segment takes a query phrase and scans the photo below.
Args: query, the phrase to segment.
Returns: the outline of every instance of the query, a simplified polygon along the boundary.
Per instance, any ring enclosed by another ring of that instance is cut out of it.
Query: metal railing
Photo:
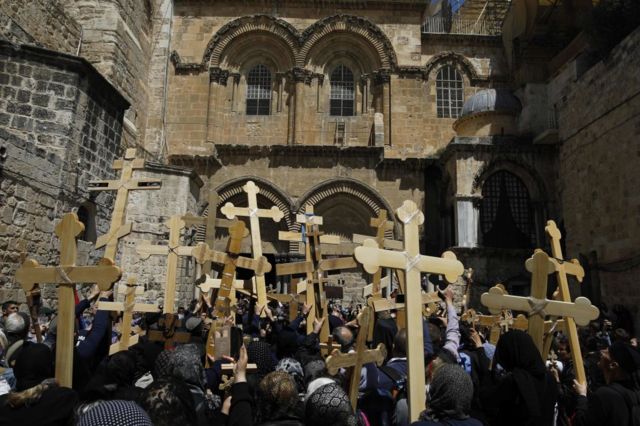
[[[456,16],[449,18],[439,16],[427,17],[421,29],[423,34],[443,34],[466,35],[499,35],[501,31],[500,23],[486,19],[472,20],[462,19]]]

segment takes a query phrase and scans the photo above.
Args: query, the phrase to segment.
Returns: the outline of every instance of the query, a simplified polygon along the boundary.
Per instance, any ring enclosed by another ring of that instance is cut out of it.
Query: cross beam
[[[102,258],[96,266],[76,266],[77,251],[76,236],[84,230],[84,226],[78,219],[76,213],[69,213],[64,215],[62,219],[55,228],[55,233],[60,241],[60,265],[53,267],[42,267],[33,259],[27,259],[16,272],[15,278],[25,291],[31,291],[35,284],[50,283],[58,284],[58,327],[56,343],[56,357],[55,376],[61,386],[71,387],[73,374],[74,323],[75,317],[75,301],[74,294],[75,284],[97,283],[101,291],[108,291],[121,276],[121,271],[110,258]]]
[[[126,208],[129,192],[135,190],[145,190],[160,189],[161,185],[161,180],[157,179],[132,179],[134,169],[144,169],[144,159],[135,158],[136,154],[136,148],[129,148],[126,151],[123,159],[115,160],[112,168],[115,170],[123,170],[119,180],[98,180],[90,181],[88,190],[91,192],[106,191],[117,191],[112,218],[109,231],[98,238],[95,247],[98,249],[105,246],[104,258],[116,259],[118,241],[131,232],[132,226],[131,222],[126,222]]]
[[[404,252],[396,252],[377,248],[375,240],[366,240],[361,247],[356,248],[355,253],[356,260],[362,264],[367,272],[373,274],[380,266],[403,270],[405,275],[406,314],[407,318],[408,370],[409,412],[411,421],[417,421],[420,414],[425,408],[425,387],[421,285],[420,272],[444,275],[448,282],[453,282],[465,271],[462,263],[458,261],[452,252],[445,252],[441,258],[419,255],[419,236],[418,228],[424,221],[424,216],[413,201],[406,200],[396,212],[397,216],[404,225]]]
[[[371,308],[367,306],[359,314],[357,318],[360,332],[357,337],[355,351],[345,354],[341,353],[338,349],[334,349],[330,356],[326,360],[326,364],[329,374],[335,375],[342,368],[352,367],[349,389],[349,395],[352,406],[355,412],[357,407],[358,391],[360,380],[360,372],[363,364],[375,362],[379,367],[384,362],[387,352],[384,344],[380,343],[376,349],[366,349],[366,331],[372,315]]]
[[[249,217],[253,257],[257,259],[262,257],[262,242],[261,238],[259,218],[268,218],[277,223],[284,217],[284,213],[275,206],[268,210],[258,208],[257,199],[257,195],[261,189],[252,181],[248,181],[243,187],[244,192],[247,193],[248,201],[248,207],[243,208],[235,207],[231,202],[224,205],[221,211],[229,220],[233,219],[237,216],[242,216]],[[266,285],[264,275],[257,273],[254,277],[255,289],[257,293],[258,301],[258,305],[265,306],[267,302]],[[262,318],[266,315],[263,311],[261,313]]]

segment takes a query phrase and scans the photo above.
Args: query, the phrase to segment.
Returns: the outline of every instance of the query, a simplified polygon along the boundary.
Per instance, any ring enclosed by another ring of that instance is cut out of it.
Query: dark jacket
[[[629,384],[625,383],[615,383],[610,385],[602,386],[588,396],[589,398],[582,396],[577,397],[576,413],[573,422],[573,426],[609,425],[624,426],[631,425],[630,418],[631,410],[625,399],[625,392],[632,393]]]
[[[12,408],[6,403],[7,395],[0,397],[0,426],[30,425],[47,426],[61,426],[73,424],[74,413],[74,409],[78,401],[78,396],[76,392],[71,389],[62,387],[53,387],[44,391],[38,401],[29,405],[16,408]]]

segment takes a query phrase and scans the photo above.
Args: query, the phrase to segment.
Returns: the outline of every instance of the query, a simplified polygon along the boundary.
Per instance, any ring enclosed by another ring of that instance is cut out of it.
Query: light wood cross
[[[201,243],[192,249],[192,254],[198,263],[202,264],[207,261],[220,264],[224,264],[221,281],[214,306],[214,315],[216,318],[212,324],[208,335],[206,348],[207,354],[214,356],[215,352],[215,333],[224,323],[225,318],[230,315],[230,294],[234,285],[236,268],[250,269],[256,273],[263,275],[271,270],[271,265],[263,255],[260,259],[255,259],[239,256],[242,244],[242,240],[248,233],[246,228],[243,222],[236,220],[234,224],[229,228],[229,239],[227,249],[227,253],[213,250],[209,248],[207,244]]]
[[[575,276],[578,282],[582,282],[584,275],[584,270],[576,258],[569,261],[564,260],[560,241],[562,236],[554,221],[549,220],[545,229],[550,241],[552,256],[551,260],[555,267],[555,272],[558,284],[559,300],[566,302],[571,302],[571,297],[568,284],[567,275]],[[570,317],[564,317],[565,323],[564,325],[568,333],[569,342],[571,349],[571,355],[578,382],[586,385],[586,377],[576,325],[574,319]]]
[[[176,343],[188,343],[191,337],[190,333],[180,332],[176,332],[176,328],[181,325],[175,313],[176,280],[177,278],[178,260],[180,256],[191,256],[193,247],[180,245],[180,232],[185,227],[185,223],[179,215],[174,215],[168,220],[169,234],[168,245],[152,245],[147,242],[136,245],[136,250],[141,259],[146,259],[152,255],[161,255],[166,256],[167,260],[166,269],[166,278],[164,291],[163,318],[159,323],[161,330],[149,330],[148,335],[150,341],[164,341],[166,350],[174,347]]]
[[[544,350],[545,316],[572,318],[578,325],[586,325],[592,320],[597,318],[599,314],[599,309],[591,305],[589,299],[582,297],[576,298],[575,303],[546,299],[547,276],[554,271],[555,266],[550,260],[547,254],[537,249],[532,258],[526,262],[527,269],[532,273],[532,289],[530,297],[524,297],[505,295],[503,289],[496,286],[491,288],[488,293],[484,293],[481,297],[482,304],[488,307],[490,312],[496,313],[503,309],[509,309],[528,313],[529,319],[528,331],[541,355],[545,357]]]
[[[302,225],[302,233],[284,232],[279,233],[281,240],[290,241],[299,241],[305,243],[305,261],[280,264],[276,265],[276,276],[299,274],[306,274],[306,303],[314,306],[307,317],[307,333],[311,333],[313,329],[313,323],[316,318],[327,317],[327,303],[323,288],[326,281],[325,271],[357,268],[357,264],[352,257],[323,259],[321,244],[340,244],[340,236],[324,235],[318,227],[323,223],[323,218],[314,214],[314,209],[312,205],[306,205],[304,214],[296,215],[296,221]],[[326,342],[329,334],[328,320],[324,320],[319,337],[321,342]]]
[[[369,363],[376,363],[379,367],[383,363],[387,355],[387,351],[384,344],[380,343],[376,349],[366,349],[366,331],[368,328],[368,324],[372,319],[372,309],[366,305],[357,317],[360,332],[358,334],[356,342],[355,351],[346,354],[342,353],[338,349],[334,349],[330,356],[326,360],[326,364],[329,374],[334,375],[342,368],[352,367],[349,389],[349,395],[352,406],[355,412],[357,407],[358,391],[360,380],[362,365]]]
[[[237,216],[245,216],[249,217],[250,223],[250,229],[252,244],[252,253],[254,258],[258,259],[262,257],[262,243],[261,239],[259,218],[268,218],[277,223],[284,217],[284,213],[275,206],[268,210],[258,208],[257,199],[257,195],[261,189],[252,181],[248,181],[243,187],[243,191],[247,193],[248,201],[248,207],[241,208],[235,206],[231,203],[227,203],[222,207],[221,212],[229,219],[233,219]],[[257,295],[257,303],[261,306],[266,306],[267,302],[266,285],[264,275],[255,274],[254,278],[255,288]],[[260,316],[264,317],[266,315],[263,310]]]
[[[129,191],[136,190],[143,190],[160,189],[161,185],[161,180],[157,179],[132,179],[134,169],[144,169],[144,159],[135,158],[136,152],[136,148],[130,148],[126,150],[124,158],[115,160],[112,167],[115,170],[123,170],[119,180],[100,180],[90,181],[88,190],[91,192],[104,191],[117,191],[109,230],[106,234],[99,237],[95,245],[96,249],[105,247],[105,252],[103,257],[116,260],[118,241],[131,232],[132,226],[131,222],[126,222],[126,208]]]
[[[31,291],[35,284],[53,283],[58,284],[58,307],[55,376],[61,386],[72,387],[74,340],[75,303],[74,293],[75,284],[97,283],[102,292],[110,289],[113,283],[120,279],[121,271],[110,258],[102,258],[96,266],[76,266],[77,251],[76,236],[84,230],[84,226],[78,219],[76,213],[69,213],[64,215],[62,219],[55,228],[55,233],[60,241],[60,265],[49,267],[40,266],[37,261],[30,259],[26,260],[16,272],[15,278],[26,292]]]
[[[363,264],[365,270],[370,273],[374,273],[380,266],[404,270],[406,279],[405,288],[407,326],[408,396],[410,420],[417,421],[420,414],[425,408],[425,387],[421,285],[421,272],[444,275],[447,281],[453,282],[463,273],[464,267],[452,252],[445,252],[441,258],[419,255],[419,227],[424,221],[424,216],[415,203],[408,200],[397,211],[397,215],[404,225],[404,252],[379,249],[374,240],[366,240],[361,247],[356,248],[355,253],[356,260]]]
[[[137,343],[139,339],[139,334],[132,335],[132,330],[133,312],[139,312],[154,313],[160,311],[159,306],[152,304],[135,303],[135,296],[142,294],[144,290],[142,286],[137,286],[135,277],[129,277],[125,286],[120,286],[119,292],[124,293],[125,297],[124,302],[113,302],[99,301],[97,305],[98,310],[114,311],[123,313],[122,317],[121,336],[119,341],[110,346],[109,355],[112,355],[118,352],[126,350]]]

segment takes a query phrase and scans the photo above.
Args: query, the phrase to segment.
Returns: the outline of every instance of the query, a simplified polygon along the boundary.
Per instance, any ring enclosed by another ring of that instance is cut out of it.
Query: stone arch
[[[464,56],[452,51],[446,51],[435,55],[428,61],[425,67],[425,75],[428,80],[435,78],[435,74],[440,67],[444,65],[451,65],[463,71],[468,79],[473,84],[482,79],[473,64]]]
[[[268,15],[253,15],[236,19],[226,24],[218,30],[208,43],[204,53],[202,62],[205,67],[219,67],[224,53],[228,46],[242,35],[251,32],[260,32],[268,35],[275,41],[276,39],[280,45],[286,48],[284,52],[280,51],[279,55],[286,54],[290,57],[290,61],[292,65],[299,49],[299,33],[292,25],[285,21]]]
[[[376,25],[367,19],[350,15],[334,15],[320,20],[308,27],[301,35],[302,44],[297,58],[298,66],[303,67],[309,60],[309,53],[322,39],[333,33],[340,32],[347,33],[362,39],[368,43],[376,53],[381,68],[394,69],[397,65],[397,58],[391,42],[383,31]]]
[[[369,224],[369,219],[377,215],[381,209],[386,209],[389,220],[395,221],[394,211],[387,201],[374,189],[363,183],[354,179],[339,178],[341,179],[332,179],[321,183],[308,190],[299,200],[296,204],[296,211],[304,214],[307,203],[315,206],[319,206],[331,199],[331,206],[327,205],[325,209],[332,209],[347,208],[350,212],[358,215],[360,229],[347,234],[346,232],[339,232],[343,238],[350,241],[354,232],[372,235],[372,229]],[[396,223],[395,231],[387,231],[387,237],[392,238],[397,233],[398,227]],[[292,229],[296,231],[300,229],[300,224],[295,223]],[[315,213],[322,214],[321,210],[316,209]]]
[[[231,180],[224,183],[216,188],[219,195],[218,210],[226,203],[233,199],[242,197],[242,201],[233,203],[241,207],[246,205],[246,196],[242,187],[250,180],[254,181],[260,189],[258,196],[258,204],[260,208],[268,208],[275,205],[285,214],[279,225],[274,222],[274,226],[283,230],[291,229],[293,221],[291,211],[292,204],[288,196],[270,182],[262,178],[254,176],[249,176]],[[198,227],[196,231],[196,242],[204,241],[204,227]],[[209,213],[209,206],[207,203],[202,210],[201,215],[206,217]],[[217,231],[216,235],[222,236],[227,232]],[[219,212],[217,217],[224,217]]]
[[[472,189],[472,195],[482,197],[482,188],[486,180],[495,173],[502,170],[507,171],[515,175],[523,182],[527,189],[532,202],[543,202],[548,199],[544,183],[542,178],[532,166],[517,159],[513,158],[499,158],[487,163],[479,169],[474,178]]]

